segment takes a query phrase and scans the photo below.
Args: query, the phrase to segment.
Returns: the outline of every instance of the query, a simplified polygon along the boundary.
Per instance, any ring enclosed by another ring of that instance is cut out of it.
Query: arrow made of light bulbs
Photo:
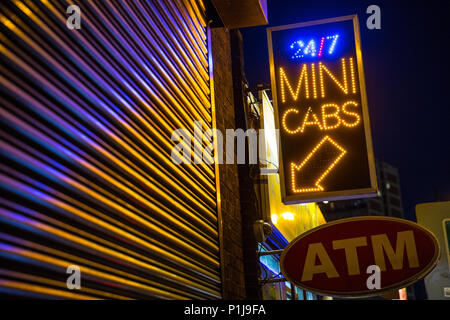
[[[347,151],[328,136],[325,136],[319,143],[298,166],[294,163],[292,161],[290,165],[291,167],[292,189],[294,193],[310,192],[317,191],[323,191],[324,189],[320,184],[320,183],[336,165],[346,153]],[[298,189],[296,188],[295,177],[296,171],[300,170],[320,148],[327,140],[334,146],[342,152],[338,156],[322,174],[315,182],[315,188],[302,188]]]

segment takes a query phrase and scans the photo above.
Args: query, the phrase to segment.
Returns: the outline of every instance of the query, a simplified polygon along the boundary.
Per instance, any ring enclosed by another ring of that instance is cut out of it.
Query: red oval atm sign
[[[397,289],[410,285],[423,277],[433,269],[439,259],[440,251],[437,239],[431,232],[417,224],[403,219],[384,217],[358,217],[335,221],[310,230],[292,241],[284,250],[281,257],[281,270],[286,279],[306,290],[324,295],[337,296],[368,296],[377,295],[381,292]],[[367,268],[374,265],[379,266],[379,270],[375,267]],[[374,276],[378,276],[378,282]]]

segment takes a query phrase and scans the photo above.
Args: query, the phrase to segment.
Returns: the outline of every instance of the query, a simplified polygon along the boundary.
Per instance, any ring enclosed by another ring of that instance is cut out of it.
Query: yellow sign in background
[[[427,293],[429,300],[450,300],[450,253],[449,249],[450,217],[450,201],[446,202],[440,202],[424,203],[416,205],[416,214],[417,222],[431,231],[438,239],[441,249],[441,254],[440,259],[436,267],[424,280]]]
[[[275,227],[279,230],[286,239],[289,242],[301,234],[326,222],[319,207],[316,203],[308,203],[288,205],[283,204],[281,196],[280,178],[278,173],[272,173],[267,175],[267,184],[263,184],[262,192],[263,198],[263,211],[266,215],[266,219],[270,219]],[[264,129],[264,134],[265,162],[270,169],[278,169],[278,164],[277,141],[276,136],[274,114],[273,108],[266,93],[262,91],[261,95],[262,105],[261,111],[262,115],[262,121],[261,125]]]

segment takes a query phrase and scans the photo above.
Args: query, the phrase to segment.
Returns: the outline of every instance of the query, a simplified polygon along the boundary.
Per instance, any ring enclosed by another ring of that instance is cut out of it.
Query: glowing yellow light
[[[317,97],[316,81],[315,70],[315,65],[313,62],[311,65],[312,80],[313,92],[314,99],[318,98]]]
[[[284,220],[288,220],[293,221],[294,219],[294,214],[291,212],[285,212],[280,215],[282,216]]]
[[[276,214],[272,214],[271,217],[272,222],[275,226],[277,224],[278,216]]]
[[[17,1],[15,1],[15,5],[22,10],[25,14],[29,16],[33,14],[33,12],[27,7],[23,4]]]
[[[15,26],[13,22],[4,16],[2,15],[0,15],[0,23],[4,24],[6,27],[12,30],[15,29]]]
[[[304,120],[300,129],[300,132],[304,133],[305,126],[310,125],[317,125],[321,131],[322,129],[322,127],[320,122],[317,117],[312,111],[311,107],[309,107],[305,115]],[[311,113],[314,121],[310,122],[311,121],[308,121],[310,112]]]
[[[347,151],[328,136],[325,136],[319,143],[307,156],[298,166],[294,162],[290,162],[291,172],[292,192],[297,193],[307,192],[324,191],[324,188],[320,184],[320,183],[336,165],[346,153]],[[296,188],[296,182],[295,175],[296,171],[300,171],[301,169],[317,151],[326,141],[330,142],[334,146],[342,152],[337,156],[337,157],[320,176],[315,182],[315,188]]]
[[[307,72],[307,65],[303,64],[298,81],[295,92],[294,91],[291,85],[283,68],[281,66],[280,69],[280,78],[281,96],[282,102],[286,102],[285,86],[285,82],[293,99],[295,101],[298,99],[300,92],[302,82],[304,81],[305,85],[305,94],[306,98],[309,98],[309,92]]]
[[[340,126],[341,122],[341,120],[338,113],[339,113],[339,106],[333,103],[328,103],[330,104],[326,104],[322,105],[321,109],[322,113],[323,129],[325,130],[329,130],[334,129]],[[328,118],[334,118],[336,119],[336,123],[334,125],[330,126],[326,123]],[[329,108],[334,108],[336,112],[332,113],[326,113],[326,109],[328,109]]]
[[[287,127],[286,119],[287,117],[290,113],[294,113],[298,114],[299,112],[298,110],[294,108],[289,108],[291,109],[286,110],[282,117],[282,126],[284,130],[290,134],[294,134],[298,133],[301,129],[299,126],[297,129],[291,130]]]
[[[352,105],[356,107],[358,106],[358,103],[354,101],[348,101],[344,103],[342,107],[342,112],[347,115],[349,115],[355,117],[356,120],[352,123],[349,123],[342,119],[342,124],[347,127],[353,127],[357,126],[360,122],[360,117],[357,113],[346,110],[346,108],[348,105]]]
[[[343,58],[341,59],[342,71],[343,79],[342,84],[321,61],[320,63],[319,61],[319,78],[321,90],[321,94],[322,98],[325,98],[325,95],[324,78],[323,76],[324,70],[328,75],[338,86],[345,94],[348,94],[348,89],[346,72],[345,59]]]
[[[353,59],[351,56],[349,59],[351,74],[352,89],[352,93],[356,93],[356,86],[355,73],[354,68]]]

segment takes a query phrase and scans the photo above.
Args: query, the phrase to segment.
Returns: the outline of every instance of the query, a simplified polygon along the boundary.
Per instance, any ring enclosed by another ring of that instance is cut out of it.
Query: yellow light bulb
[[[290,163],[291,171],[291,178],[292,192],[297,193],[311,192],[320,191],[324,191],[324,188],[319,184],[326,176],[336,165],[346,153],[347,151],[328,136],[325,136],[313,149],[301,163],[297,165],[293,162]],[[297,188],[296,185],[295,173],[300,170],[326,141],[329,142],[342,152],[339,155],[331,164],[321,175],[315,183],[316,188]]]
[[[306,98],[309,98],[308,75],[307,77],[307,65],[303,64],[299,77],[299,78],[295,91],[295,93],[287,77],[286,73],[282,67],[280,67],[280,71],[279,72],[280,76],[280,80],[281,94],[282,102],[286,102],[285,86],[287,86],[291,95],[293,100],[296,101],[299,97],[302,82],[306,83],[305,84],[305,94]]]
[[[343,80],[342,83],[341,83],[322,62],[319,62],[319,76],[321,91],[322,98],[326,97],[325,96],[324,75],[323,77],[324,72],[328,75],[345,94],[348,94],[348,87],[347,80],[345,59],[343,58],[341,59],[342,75]]]
[[[272,214],[271,216],[271,220],[274,225],[276,225],[278,220],[278,216],[276,214]]]
[[[280,215],[284,218],[282,219],[292,221],[294,220],[294,214],[291,212],[285,212]]]

